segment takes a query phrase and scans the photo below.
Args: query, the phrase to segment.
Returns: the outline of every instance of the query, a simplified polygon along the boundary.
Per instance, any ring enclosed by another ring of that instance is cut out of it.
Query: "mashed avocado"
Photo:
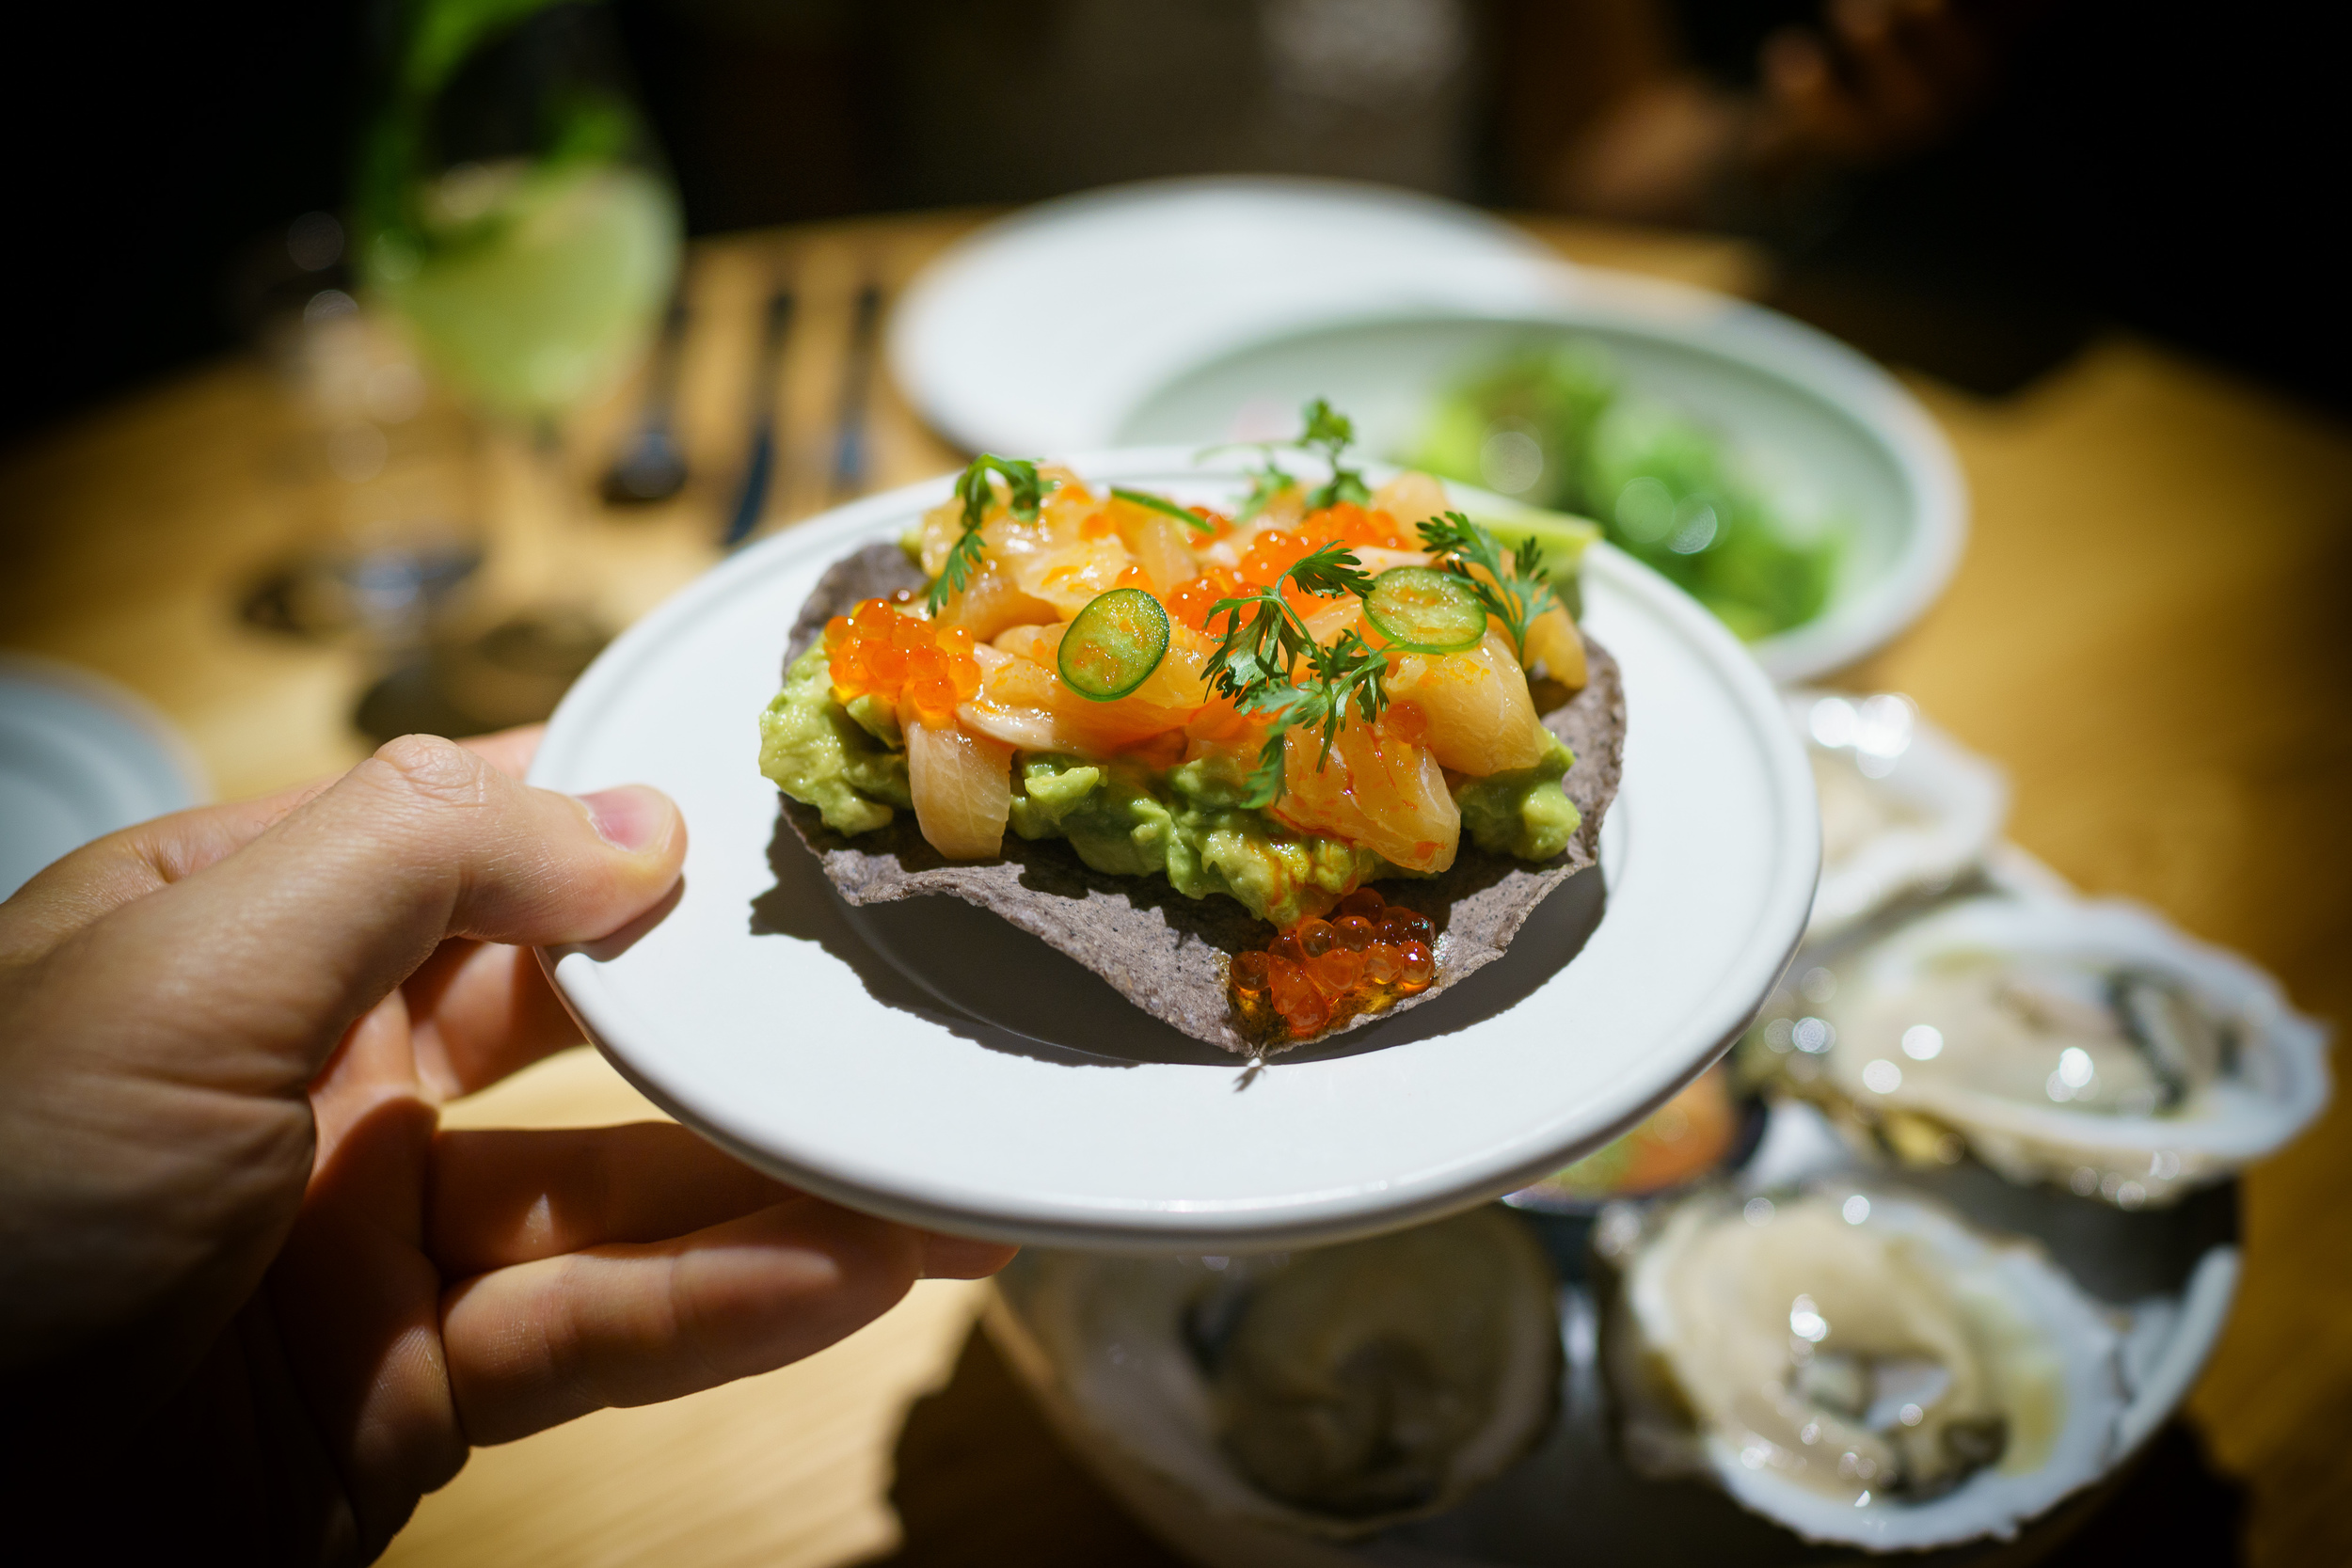
[[[1293,832],[1260,812],[1238,805],[1243,783],[1216,759],[1201,759],[1157,775],[1123,763],[1089,764],[1065,755],[1024,754],[1009,825],[1025,839],[1066,838],[1088,865],[1110,875],[1163,874],[1177,892],[1192,898],[1226,893],[1259,916],[1284,927],[1327,905],[1309,890],[1334,897],[1375,877],[1401,874],[1375,853],[1335,840]]]
[[[788,796],[818,809],[827,827],[851,835],[886,826],[893,818],[892,807],[913,808],[905,757],[877,736],[881,721],[868,712],[874,729],[852,719],[833,697],[826,656],[821,646],[813,646],[790,667],[783,689],[760,717],[760,771]]]
[[[1564,850],[1581,824],[1581,813],[1559,785],[1573,764],[1573,752],[1554,736],[1549,752],[1533,767],[1459,782],[1453,789],[1466,832],[1480,849],[1530,861],[1548,861]]]
[[[1109,875],[1161,876],[1188,898],[1223,893],[1278,927],[1289,927],[1365,880],[1406,875],[1368,848],[1288,830],[1263,812],[1242,806],[1247,787],[1232,759],[1211,755],[1157,774],[1130,762],[1089,763],[1064,754],[1020,753],[1009,825],[1025,840],[1065,838],[1087,865]],[[879,829],[912,802],[897,719],[886,705],[864,698],[845,708],[834,697],[823,650],[813,648],[793,664],[783,689],[761,717],[761,772],[789,796],[819,809],[828,827],[846,835]],[[1549,754],[1532,768],[1455,785],[1465,829],[1481,848],[1540,862],[1560,853],[1580,823],[1579,812],[1558,787],[1573,758],[1556,738]]]

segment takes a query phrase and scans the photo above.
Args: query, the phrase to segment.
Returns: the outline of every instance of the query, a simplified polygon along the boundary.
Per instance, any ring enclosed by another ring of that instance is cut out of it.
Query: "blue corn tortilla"
[[[1193,1037],[1247,1057],[1272,1054],[1307,1041],[1255,1041],[1235,1026],[1225,974],[1232,955],[1268,942],[1276,931],[1230,897],[1185,898],[1160,879],[1113,876],[1092,870],[1061,840],[1029,841],[1008,832],[1000,857],[987,862],[948,862],[924,840],[910,811],[880,830],[849,837],[826,829],[817,809],[785,798],[785,815],[846,901],[860,906],[935,894],[957,897],[996,914],[1102,976],[1134,1005]],[[1438,977],[1427,990],[1377,1013],[1354,1016],[1319,1037],[1325,1039],[1424,1004],[1500,958],[1541,901],[1573,876],[1596,864],[1599,827],[1619,784],[1626,719],[1619,668],[1606,650],[1587,639],[1588,684],[1543,714],[1544,724],[1567,744],[1577,759],[1561,784],[1582,816],[1569,847],[1549,862],[1533,864],[1481,850],[1466,841],[1451,869],[1434,878],[1380,883],[1384,898],[1428,914],[1439,931]],[[871,545],[835,563],[820,580],[792,629],[784,662],[786,670],[820,636],[826,621],[867,598],[927,587],[927,580],[896,545]]]

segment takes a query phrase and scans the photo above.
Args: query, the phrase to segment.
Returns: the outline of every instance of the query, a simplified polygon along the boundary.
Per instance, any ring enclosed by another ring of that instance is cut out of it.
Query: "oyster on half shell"
[[[1605,1354],[1628,1460],[1651,1475],[1708,1475],[1743,1505],[1809,1538],[1890,1551],[1943,1545],[1988,1535],[2005,1536],[2104,1472],[2125,1402],[2110,1315],[2030,1245],[1994,1240],[1928,1202],[1888,1188],[1828,1182],[1772,1197],[1706,1192],[1641,1217],[1615,1210],[1597,1227],[1597,1244],[1620,1272]]]
[[[1810,1002],[1769,1009],[1759,1037],[1784,1080],[1878,1132],[1899,1156],[1918,1164],[1954,1159],[1963,1147],[2012,1181],[2059,1181],[2128,1208],[2169,1201],[2278,1148],[2317,1116],[2329,1091],[2320,1026],[2290,1010],[2274,981],[2238,958],[2192,941],[2148,912],[2116,902],[1983,897],[1963,901],[1807,972],[1799,985]],[[1772,1018],[1810,1005],[1806,1016]]]
[[[1992,847],[2007,816],[2008,787],[2000,772],[1919,717],[1910,699],[1890,692],[1860,697],[1820,690],[1798,690],[1784,698],[1791,721],[1807,743],[1823,820],[1822,870],[1805,938],[1812,942],[1846,930],[1902,897],[1939,891],[1973,866]]]
[[[1376,1239],[1261,1259],[1138,1259],[1033,1251],[1019,1259],[998,1286],[1022,1342],[1014,1347],[1069,1434],[1096,1451],[1111,1478],[1140,1470],[1145,1487],[1175,1490],[1195,1507],[1312,1536],[1343,1540],[1441,1511],[1503,1470],[1542,1438],[1555,1412],[1562,1364],[1551,1273],[1539,1246],[1509,1213],[1487,1208]]]

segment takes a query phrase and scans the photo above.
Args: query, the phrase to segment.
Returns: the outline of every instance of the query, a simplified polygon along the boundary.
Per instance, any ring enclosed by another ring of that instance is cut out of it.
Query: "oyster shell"
[[[1503,1470],[1543,1437],[1555,1411],[1562,1365],[1551,1273],[1538,1245],[1508,1213],[1488,1208],[1376,1239],[1265,1259],[1136,1259],[1029,1250],[999,1282],[1018,1327],[1014,1350],[1077,1440],[1113,1454],[1210,1512],[1327,1539],[1346,1539],[1444,1510]]]
[[[2322,1028],[2288,1008],[2274,981],[2237,957],[2192,941],[2148,912],[2122,903],[2041,896],[1968,898],[1804,973],[1798,987],[1811,1006],[1783,997],[1756,1036],[1786,1081],[1874,1130],[1903,1159],[1921,1164],[1956,1160],[1963,1147],[2012,1181],[2058,1181],[2126,1208],[2169,1202],[2277,1149],[2316,1117],[2329,1093]]]
[[[1993,846],[2007,814],[2009,789],[2000,772],[1919,717],[1910,699],[1890,692],[1862,697],[1818,690],[1798,690],[1785,697],[1791,721],[1807,741],[1823,818],[1822,871],[1805,939],[1813,942],[1843,931],[1905,896],[1941,891],[1979,861]]]
[[[1991,1239],[1932,1204],[1893,1189],[1831,1181],[1772,1197],[1707,1192],[1637,1218],[1621,1209],[1603,1220],[1596,1239],[1621,1272],[1605,1352],[1628,1460],[1650,1475],[1707,1474],[1747,1507],[1808,1538],[1891,1552],[2007,1535],[2102,1474],[2113,1456],[2124,1402],[2117,1333],[2107,1312],[2031,1245]]]

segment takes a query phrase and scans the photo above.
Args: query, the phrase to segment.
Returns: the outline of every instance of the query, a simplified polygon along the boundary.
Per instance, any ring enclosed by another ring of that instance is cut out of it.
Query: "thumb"
[[[347,1027],[452,936],[532,946],[588,941],[620,928],[656,905],[676,882],[685,851],[685,824],[668,798],[639,785],[578,799],[527,786],[453,741],[413,736],[392,742],[232,854],[99,924],[90,957],[182,1009],[170,1035],[196,1033],[236,1050],[219,1053],[245,1092],[294,1089],[309,1082]],[[174,1077],[203,1069],[183,1060]]]

